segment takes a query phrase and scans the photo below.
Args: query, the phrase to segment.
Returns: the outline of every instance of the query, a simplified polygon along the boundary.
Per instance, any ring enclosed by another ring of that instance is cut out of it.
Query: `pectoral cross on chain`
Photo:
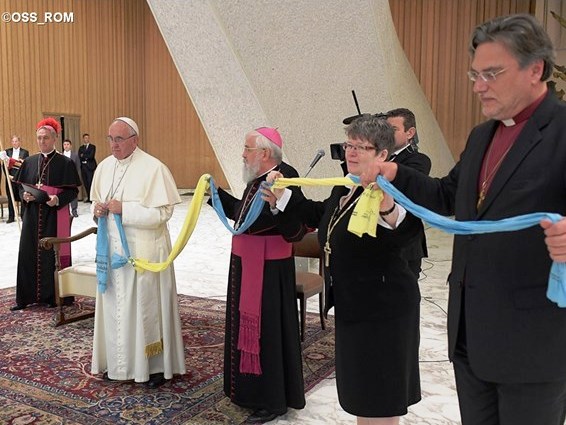
[[[329,267],[330,255],[332,251],[331,250],[330,246],[329,241],[326,241],[323,250],[325,254],[325,267]]]

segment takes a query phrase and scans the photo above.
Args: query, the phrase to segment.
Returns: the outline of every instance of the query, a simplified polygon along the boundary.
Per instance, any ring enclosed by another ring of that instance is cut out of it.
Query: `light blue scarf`
[[[555,223],[563,218],[559,213],[532,213],[499,220],[464,221],[456,221],[440,215],[414,203],[403,194],[382,176],[378,176],[376,181],[383,191],[394,198],[396,202],[412,214],[433,226],[448,233],[461,235],[500,232],[520,230],[537,225],[545,218]],[[561,307],[566,307],[566,263],[553,262],[550,272],[547,293],[547,298],[556,303]],[[359,183],[359,178],[349,176],[354,182]]]
[[[104,293],[107,287],[109,254],[108,227],[107,216],[98,217],[98,224],[96,250],[96,270],[98,285],[98,289],[100,293]],[[119,232],[123,250],[126,255],[126,257],[116,253],[113,253],[110,265],[112,269],[117,269],[122,267],[127,263],[132,261],[120,214],[113,214]]]
[[[212,205],[219,218],[226,228],[234,235],[239,235],[243,233],[254,223],[261,213],[263,209],[265,201],[261,197],[261,186],[254,195],[250,208],[244,220],[241,224],[238,229],[234,229],[229,223],[221,203],[217,189],[211,176],[209,181]],[[263,187],[264,182],[260,183]]]

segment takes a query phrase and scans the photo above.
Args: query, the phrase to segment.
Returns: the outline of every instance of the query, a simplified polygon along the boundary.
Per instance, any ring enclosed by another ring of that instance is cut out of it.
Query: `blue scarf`
[[[537,225],[545,218],[555,223],[563,218],[559,213],[532,213],[499,220],[464,221],[456,221],[440,215],[414,203],[403,194],[382,176],[378,176],[376,181],[383,191],[394,198],[396,202],[412,214],[433,226],[448,233],[461,235],[500,232],[520,230]],[[547,298],[562,307],[566,307],[566,263],[553,262],[550,272],[547,293]],[[359,178],[350,177],[354,182],[359,183]]]
[[[98,217],[98,224],[96,250],[96,270],[98,285],[98,289],[100,293],[104,293],[106,291],[108,276],[109,251],[108,230],[107,216]],[[113,253],[110,265],[112,269],[122,268],[127,263],[132,261],[120,214],[114,214],[115,221],[119,232],[123,250],[126,256],[123,256],[116,253]]]
[[[256,220],[262,212],[264,205],[264,201],[261,197],[262,194],[260,189],[255,193],[249,210],[244,220],[238,229],[234,229],[229,223],[221,203],[217,189],[211,176],[209,181],[212,205],[219,218],[226,228],[234,235],[239,235],[245,232]],[[262,186],[266,183],[262,181]]]

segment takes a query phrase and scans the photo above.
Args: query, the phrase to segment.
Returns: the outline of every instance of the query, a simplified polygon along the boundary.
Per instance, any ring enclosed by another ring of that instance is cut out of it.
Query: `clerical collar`
[[[50,156],[52,156],[52,155],[56,150],[54,149],[48,153],[42,153],[44,152],[40,153],[46,158]]]
[[[278,165],[273,166],[271,169],[270,169],[260,175],[256,177],[256,179],[260,179],[262,177],[266,175],[270,172],[274,170],[274,169],[278,167]]]
[[[531,104],[512,118],[501,120],[502,123],[507,127],[513,126],[527,120],[532,116],[534,112],[542,102],[547,94],[547,91],[542,95]]]

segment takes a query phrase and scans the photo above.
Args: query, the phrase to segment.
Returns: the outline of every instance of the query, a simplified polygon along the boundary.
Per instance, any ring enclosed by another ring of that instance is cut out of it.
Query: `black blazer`
[[[412,168],[426,175],[429,175],[431,168],[431,161],[429,157],[409,146],[394,157],[392,161]],[[419,261],[424,257],[428,257],[428,252],[423,223],[419,221],[419,238],[414,242],[416,243],[408,244],[404,249],[404,254],[408,261]]]
[[[475,373],[484,380],[510,383],[566,380],[566,309],[560,308],[545,297],[551,263],[540,225],[520,231],[454,237],[452,269],[449,278],[449,310],[448,321],[449,355],[453,357],[459,328],[459,322],[463,309],[466,319],[467,347],[470,364]],[[495,220],[533,212],[553,212],[566,215],[566,103],[561,102],[549,93],[530,118],[499,168],[479,212],[476,207],[478,196],[478,180],[483,157],[499,122],[490,120],[474,128],[470,133],[466,147],[459,161],[446,177],[439,179],[430,179],[415,171],[400,165],[394,184],[419,204],[445,215],[455,215],[456,220]]]
[[[402,251],[406,245],[414,242],[417,238],[420,220],[408,213],[404,221],[393,231],[377,225],[376,238],[366,235],[359,237],[346,229],[354,207],[348,210],[348,206],[364,191],[360,186],[342,211],[347,211],[330,232],[331,252],[329,267],[325,267],[325,315],[331,307],[335,307],[336,316],[343,320],[382,320],[388,317],[395,317],[413,309],[421,300],[416,278],[410,270]],[[327,241],[329,224],[341,197],[347,194],[350,189],[339,186],[333,188],[330,197],[323,201],[315,201],[292,196],[284,212],[277,215],[279,220],[300,220],[310,227],[319,229],[318,234],[320,246],[324,247]]]
[[[25,159],[29,157],[29,151],[20,147],[19,158],[20,159]],[[19,167],[12,167],[9,171],[10,175],[14,176],[18,173]],[[12,156],[13,152],[13,148],[9,148],[7,149],[6,150],[6,154],[10,159]]]
[[[83,144],[79,147],[78,152],[79,157],[81,162],[81,167],[93,172],[96,168],[97,164],[95,157],[96,151],[96,146],[90,143],[89,142],[88,148]]]

